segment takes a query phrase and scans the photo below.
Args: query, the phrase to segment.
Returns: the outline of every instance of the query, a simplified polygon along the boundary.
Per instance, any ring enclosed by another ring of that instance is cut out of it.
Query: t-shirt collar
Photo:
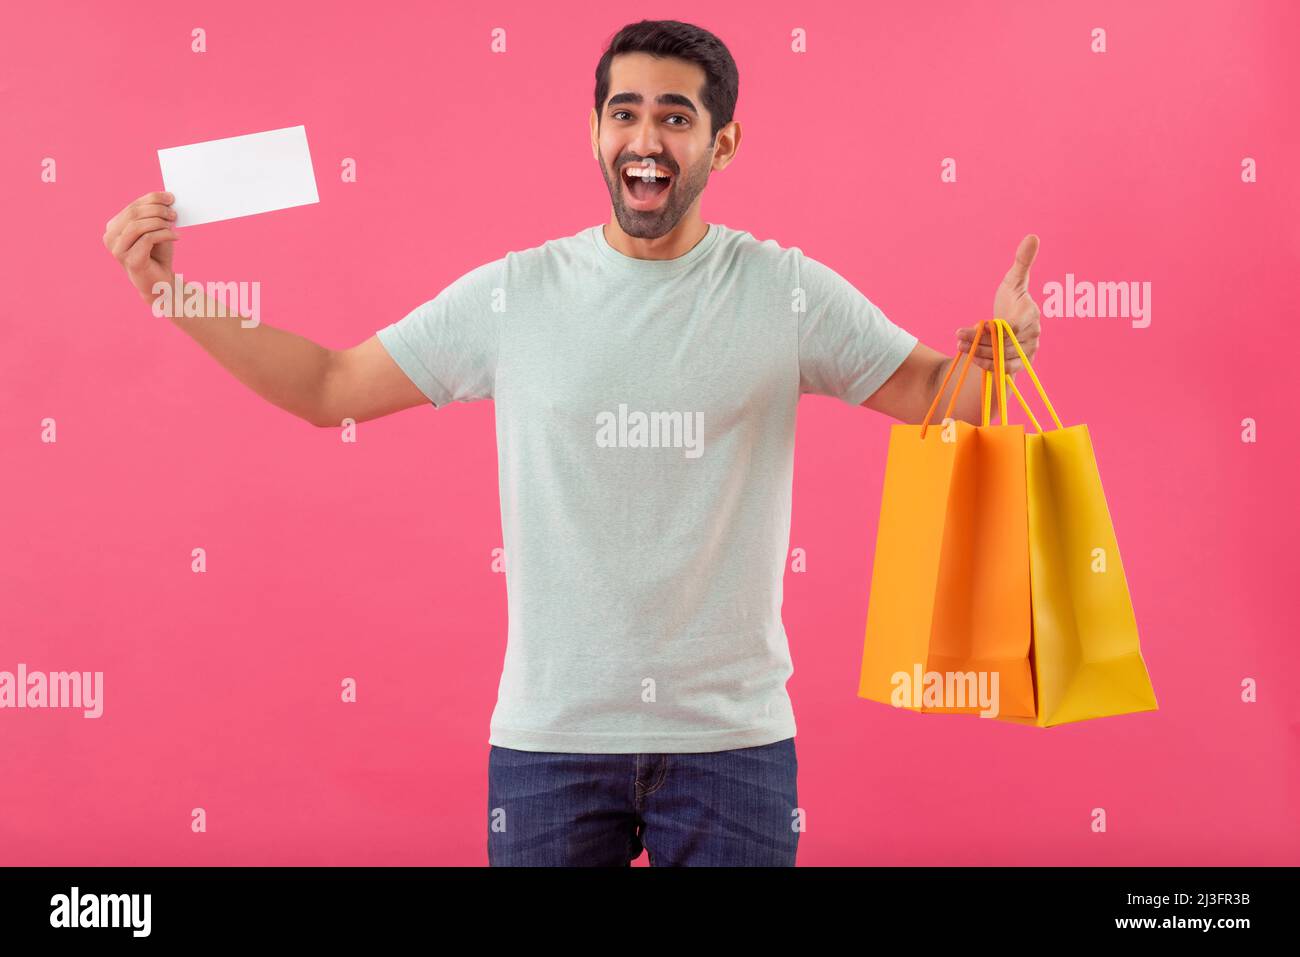
[[[716,242],[723,228],[717,224],[706,224],[707,232],[690,250],[676,258],[664,260],[647,260],[627,256],[610,245],[604,234],[604,224],[598,224],[590,230],[597,249],[604,258],[623,270],[644,274],[675,272],[687,266],[707,253]]]

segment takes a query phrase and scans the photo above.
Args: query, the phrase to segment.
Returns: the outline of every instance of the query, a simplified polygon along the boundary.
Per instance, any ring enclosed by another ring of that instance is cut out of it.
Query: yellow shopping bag
[[[999,713],[1033,718],[1036,713],[1031,665],[1030,571],[1024,428],[1020,425],[989,425],[989,372],[984,373],[985,394],[983,424],[978,427],[949,417],[986,325],[993,336],[994,324],[981,321],[941,427],[928,427],[959,358],[955,359],[922,425],[892,425],[884,481],[858,696],[920,712],[987,713],[992,699]]]
[[[1064,428],[1008,323],[994,319],[1016,349],[1056,427],[1044,433],[1001,363],[1001,351],[995,348],[1000,376],[1004,377],[1038,434],[1025,435],[1025,450],[1033,628],[1033,652],[1037,713],[1032,720],[1004,712],[1003,719],[1043,727],[1107,716],[1157,710],[1157,702],[1140,647],[1134,611],[1088,428],[1083,423]],[[1006,420],[1005,396],[1002,392],[1001,419]]]

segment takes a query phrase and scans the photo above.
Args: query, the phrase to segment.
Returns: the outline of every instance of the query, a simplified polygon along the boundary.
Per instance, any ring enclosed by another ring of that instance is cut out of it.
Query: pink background
[[[266,404],[140,300],[100,241],[106,219],[160,182],[157,148],[305,123],[321,192],[320,204],[183,230],[176,265],[189,279],[261,281],[262,321],[341,349],[366,338],[478,264],[609,219],[609,199],[587,145],[594,67],[607,38],[637,14],[579,4],[367,6],[373,18],[319,4],[61,3],[9,5],[0,24],[2,255],[0,669],[104,671],[105,713],[0,710],[0,864],[486,864],[486,739],[506,642],[505,579],[490,568],[500,534],[491,403],[420,409],[362,425],[354,446]],[[808,550],[808,572],[788,574],[785,619],[793,650],[800,802],[809,814],[799,864],[1297,864],[1295,388],[1295,292],[1300,12],[1293,3],[942,4],[919,10],[748,2],[655,8],[717,32],[739,62],[739,159],[704,192],[704,218],[795,246],[834,267],[923,342],[950,352],[956,328],[982,318],[1024,232],[1043,238],[1030,289],[1065,279],[1152,282],[1153,321],[1143,330],[1124,319],[1046,319],[1037,367],[1064,421],[1090,425],[1161,710],[1041,731],[972,718],[920,717],[855,697],[889,419],[818,396],[801,403],[792,546]],[[546,161],[553,174],[540,193],[514,175],[520,162]],[[342,677],[359,679],[359,703],[339,703]],[[357,158],[359,182],[340,183],[341,158]],[[1108,30],[1108,53],[1089,52],[1092,27]],[[190,53],[192,27],[207,28],[208,53]],[[958,159],[958,183],[939,182],[944,156]],[[508,54],[490,53],[489,32],[508,30]],[[808,53],[789,52],[792,28],[808,30]],[[1242,678],[1258,680],[1259,703],[1240,702]],[[1091,808],[1107,809],[1109,832],[1090,832]],[[58,444],[39,441],[45,416],[58,420]],[[1240,441],[1242,418],[1258,420],[1258,444]],[[208,550],[207,574],[190,572],[193,547]],[[42,158],[57,160],[57,184],[40,182]],[[1244,156],[1257,159],[1258,183],[1240,181]],[[207,833],[190,832],[193,807],[208,811]]]

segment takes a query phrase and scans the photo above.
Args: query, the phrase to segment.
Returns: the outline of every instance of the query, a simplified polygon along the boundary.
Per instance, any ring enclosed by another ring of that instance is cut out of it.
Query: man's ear
[[[734,159],[739,147],[742,135],[740,121],[733,120],[721,128],[715,137],[715,145],[716,151],[712,168],[719,171],[726,168]]]
[[[593,158],[599,161],[599,121],[598,114],[593,106],[589,118],[590,136]]]

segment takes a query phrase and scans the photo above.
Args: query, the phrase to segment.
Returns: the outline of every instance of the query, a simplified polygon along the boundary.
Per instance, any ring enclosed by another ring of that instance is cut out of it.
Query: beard
[[[713,155],[708,153],[693,167],[686,170],[674,170],[665,164],[659,164],[673,173],[666,196],[661,206],[653,210],[639,210],[631,208],[624,202],[623,177],[617,170],[611,171],[602,164],[602,171],[610,196],[615,216],[622,230],[629,236],[646,239],[658,238],[672,231],[690,208],[707,184]]]

